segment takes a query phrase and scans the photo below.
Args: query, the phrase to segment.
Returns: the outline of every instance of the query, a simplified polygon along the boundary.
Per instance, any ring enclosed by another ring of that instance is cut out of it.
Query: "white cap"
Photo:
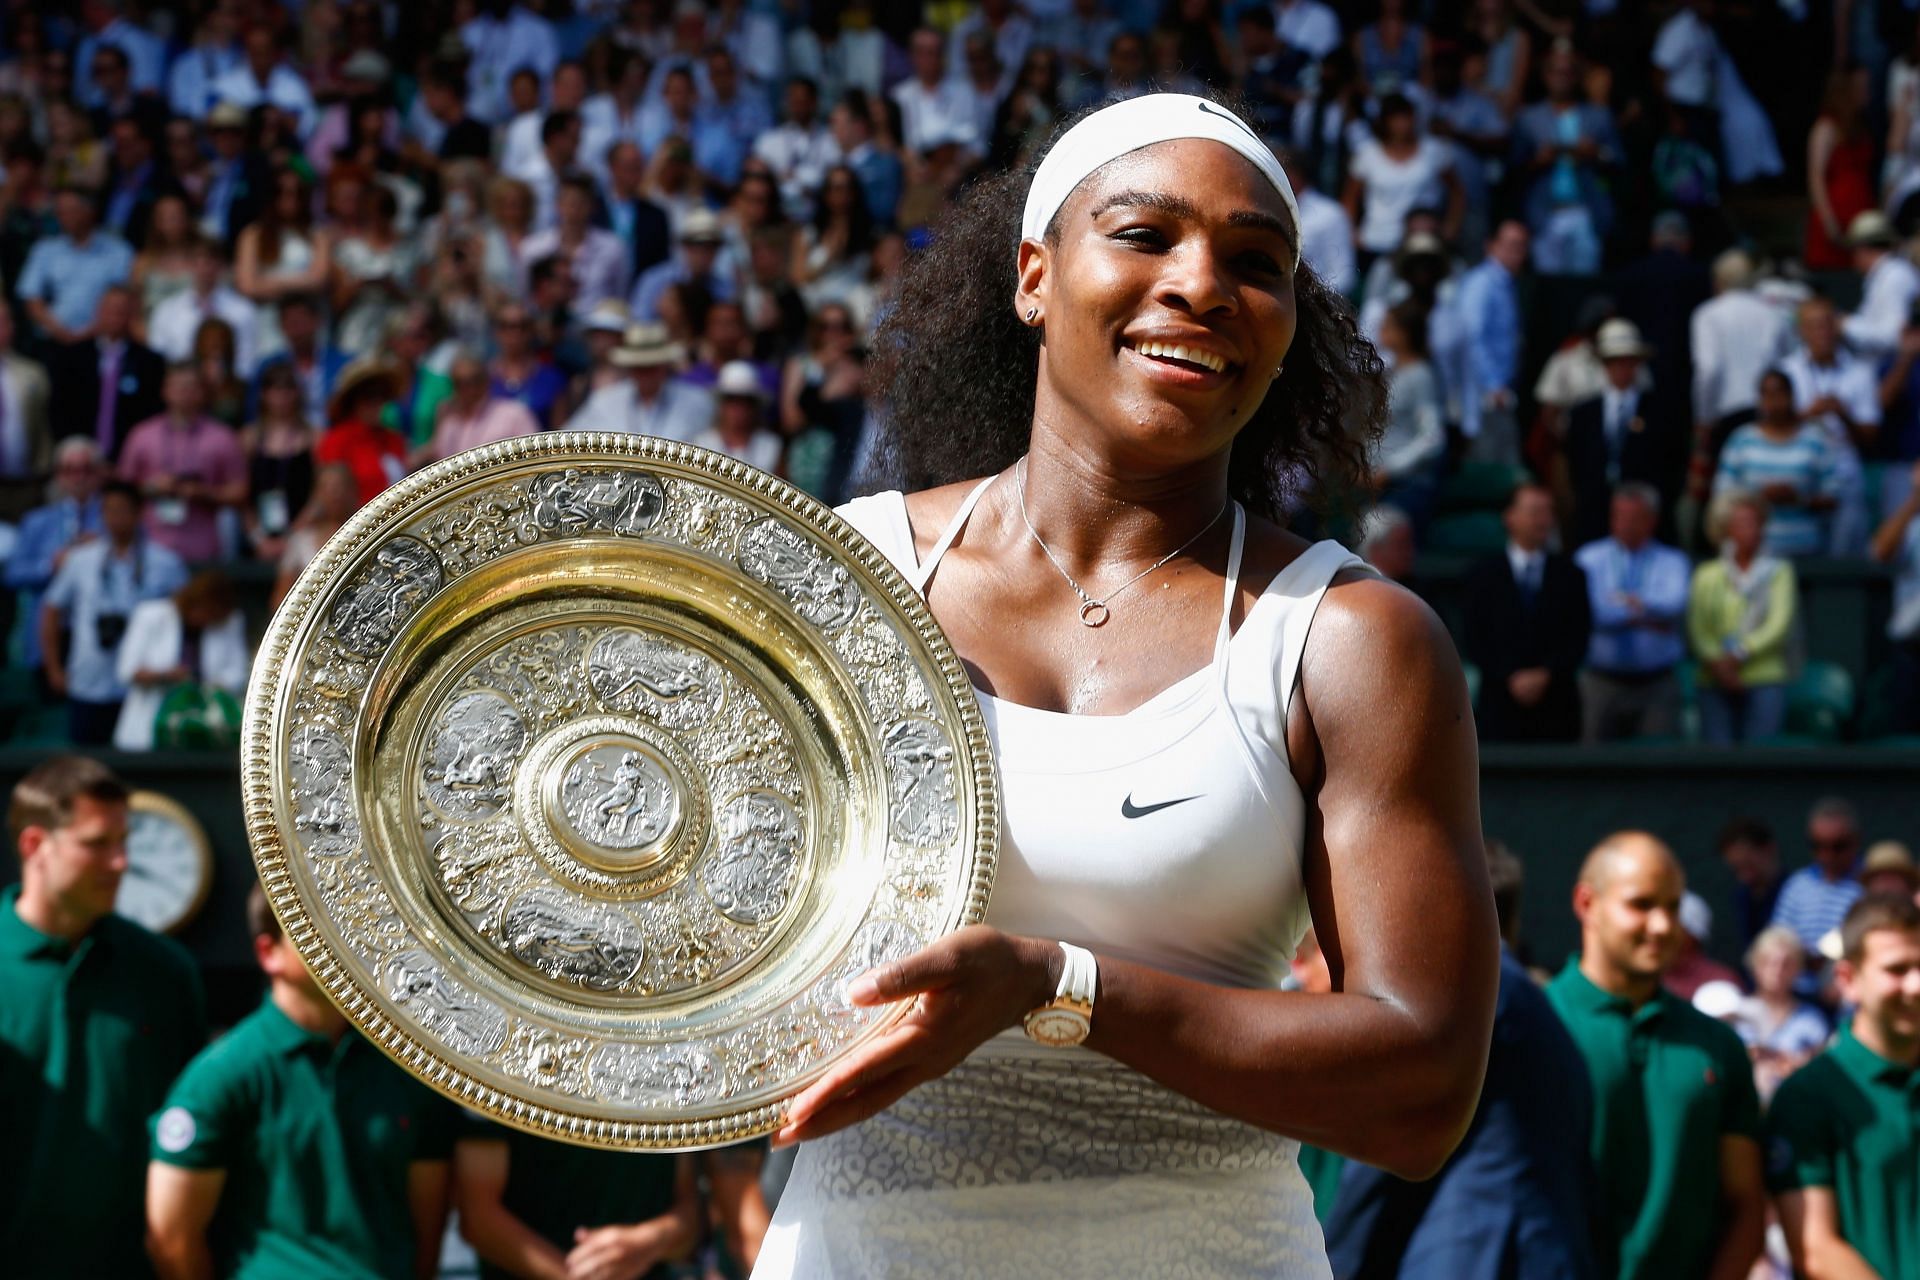
[[[764,402],[766,395],[757,370],[751,362],[744,360],[732,360],[723,365],[718,374],[714,393],[720,397],[748,397]]]

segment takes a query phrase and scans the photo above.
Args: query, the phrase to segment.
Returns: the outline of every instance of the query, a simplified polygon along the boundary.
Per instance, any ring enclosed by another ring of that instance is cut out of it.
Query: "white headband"
[[[1293,218],[1296,268],[1299,260],[1300,219],[1294,193],[1274,153],[1239,116],[1215,103],[1187,94],[1156,93],[1121,101],[1087,116],[1063,135],[1042,160],[1030,185],[1024,208],[1021,234],[1023,239],[1043,239],[1048,224],[1074,189],[1090,174],[1115,158],[1159,142],[1188,138],[1210,139],[1228,146],[1251,162],[1280,194]]]

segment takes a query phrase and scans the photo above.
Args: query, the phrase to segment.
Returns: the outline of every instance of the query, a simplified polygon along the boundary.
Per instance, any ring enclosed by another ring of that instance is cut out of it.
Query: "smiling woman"
[[[756,1269],[756,1277],[1047,1275],[1320,1278],[1329,1271],[1296,1153],[1301,1140],[1416,1178],[1437,1170],[1467,1125],[1485,1068],[1498,953],[1478,817],[1474,735],[1458,659],[1428,610],[1331,541],[1311,544],[1271,522],[1301,484],[1325,494],[1359,482],[1383,415],[1381,366],[1344,307],[1299,265],[1294,199],[1271,152],[1221,103],[1161,93],[1095,111],[1057,137],[1035,169],[976,186],[906,275],[896,309],[877,337],[877,382],[890,407],[889,459],[913,493],[883,492],[842,509],[924,593],[972,676],[1001,769],[1002,861],[986,920],[854,982],[854,1002],[913,1001],[911,1013],[795,1099],[777,1141],[805,1143]],[[1335,990],[1324,995],[1274,990],[1309,922],[1325,950]]]

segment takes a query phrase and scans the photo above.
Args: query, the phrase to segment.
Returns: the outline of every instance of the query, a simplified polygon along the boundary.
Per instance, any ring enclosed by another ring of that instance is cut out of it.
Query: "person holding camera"
[[[39,620],[39,633],[48,685],[53,693],[68,700],[70,737],[75,744],[103,746],[111,741],[127,689],[117,673],[118,652],[134,608],[142,602],[166,597],[184,585],[189,574],[179,555],[143,535],[141,525],[144,504],[139,489],[126,481],[111,481],[101,488],[100,515],[104,536],[72,548],[45,593]]]

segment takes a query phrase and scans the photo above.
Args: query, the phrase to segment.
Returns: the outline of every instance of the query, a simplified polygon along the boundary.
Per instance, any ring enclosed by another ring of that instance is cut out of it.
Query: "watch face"
[[[129,816],[128,863],[116,897],[115,912],[158,933],[179,928],[199,909],[210,883],[211,862],[205,834],[191,814],[165,798],[146,791],[134,795]]]
[[[1041,1044],[1056,1047],[1063,1047],[1078,1044],[1085,1039],[1090,1029],[1090,1020],[1078,1012],[1062,1009],[1053,1009],[1038,1012],[1030,1016],[1025,1025],[1028,1036]]]

